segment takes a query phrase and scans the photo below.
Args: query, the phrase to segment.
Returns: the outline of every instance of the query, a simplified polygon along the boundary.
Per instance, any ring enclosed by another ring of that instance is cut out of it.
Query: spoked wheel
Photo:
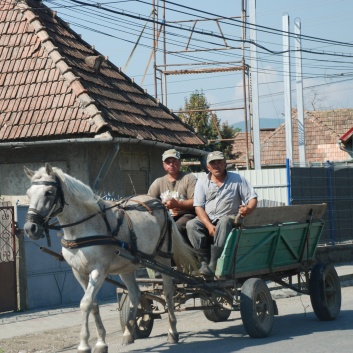
[[[221,308],[215,308],[204,310],[203,311],[204,314],[206,318],[210,321],[217,322],[221,322],[226,321],[229,317],[231,313],[231,310],[229,310],[219,307]],[[204,306],[213,306],[212,302],[206,299],[201,299],[201,305]],[[220,298],[217,298],[217,302],[220,303],[224,299]]]
[[[146,313],[146,311],[150,311],[153,304],[152,300],[145,298],[142,296],[139,303],[136,315],[135,324],[135,338],[138,339],[148,338],[150,336],[153,326],[154,322],[154,318],[153,314]],[[130,307],[130,300],[127,294],[124,293],[120,299],[121,306],[120,315],[120,322],[122,330],[124,331],[128,318]]]
[[[244,282],[241,290],[240,301],[240,311],[242,320],[247,333],[254,338],[263,338],[268,336],[272,329],[274,318],[274,310],[273,301],[269,290],[266,284],[263,280],[256,278],[250,278]]]
[[[332,264],[317,263],[312,270],[309,285],[310,298],[314,312],[319,320],[325,321],[334,320],[339,314],[341,306],[341,290],[340,281],[336,271]]]

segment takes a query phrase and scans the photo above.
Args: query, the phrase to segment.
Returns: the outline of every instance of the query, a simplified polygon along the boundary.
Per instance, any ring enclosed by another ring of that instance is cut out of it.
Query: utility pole
[[[255,29],[256,21],[256,0],[249,0],[249,35],[251,43],[250,46],[250,53],[251,57],[250,62],[251,84],[251,90],[252,94],[251,97],[252,109],[251,111],[253,134],[254,166],[255,170],[261,169],[260,141],[260,127],[259,104],[258,79],[257,47],[256,44],[257,40],[256,27]]]
[[[301,46],[301,22],[299,18],[296,18],[294,22],[295,30],[295,34],[296,72],[296,81],[297,103],[298,127],[298,136],[299,158],[300,167],[304,167],[306,163],[305,156],[305,131],[304,114],[303,91],[302,63]]]
[[[291,78],[290,55],[290,48],[289,25],[289,14],[284,14],[282,18],[283,36],[283,47],[284,55],[283,53],[284,89],[284,98],[285,120],[286,142],[286,156],[290,163],[294,162],[293,161],[292,152],[292,145],[293,147],[292,138],[292,118],[291,95]]]

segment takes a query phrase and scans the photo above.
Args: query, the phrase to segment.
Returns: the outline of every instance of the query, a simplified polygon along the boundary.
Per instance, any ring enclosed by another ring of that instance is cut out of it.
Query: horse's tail
[[[178,267],[183,267],[184,270],[188,271],[193,270],[197,270],[197,254],[195,249],[194,249],[185,242],[174,221],[172,217],[168,214],[172,227],[172,247],[173,259]]]

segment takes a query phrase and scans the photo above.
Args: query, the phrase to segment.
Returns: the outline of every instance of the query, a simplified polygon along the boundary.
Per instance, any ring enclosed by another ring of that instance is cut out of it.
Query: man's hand
[[[239,206],[239,210],[238,213],[243,217],[250,215],[253,212],[257,205],[257,198],[253,198],[255,199],[251,199],[247,205],[243,205]]]
[[[211,237],[214,237],[216,228],[216,226],[211,223],[207,226],[207,228],[208,232]]]
[[[245,205],[241,205],[240,207],[239,205],[239,209],[238,213],[243,217],[247,216],[249,214],[249,210],[247,206]]]
[[[165,206],[168,208],[166,209],[171,209],[180,208],[180,206],[179,201],[173,198],[172,199],[167,201],[165,204]]]

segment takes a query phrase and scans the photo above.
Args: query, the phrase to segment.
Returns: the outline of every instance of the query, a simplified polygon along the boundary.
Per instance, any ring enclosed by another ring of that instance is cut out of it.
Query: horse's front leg
[[[105,342],[106,332],[100,316],[98,302],[97,304],[96,296],[104,281],[106,275],[101,273],[97,270],[92,271],[90,275],[82,275],[73,269],[73,271],[75,276],[85,291],[83,298],[81,299],[80,306],[82,316],[80,338],[80,343],[77,350],[78,353],[91,353],[91,349],[88,342],[90,336],[89,329],[89,314],[92,312],[95,321],[97,332],[97,342],[93,353],[104,353],[108,352],[108,347]]]
[[[135,271],[127,274],[121,274],[120,276],[127,288],[130,301],[130,308],[127,320],[125,324],[125,329],[123,335],[123,345],[127,345],[134,342],[134,335],[136,316],[141,294],[137,284],[135,276]]]

